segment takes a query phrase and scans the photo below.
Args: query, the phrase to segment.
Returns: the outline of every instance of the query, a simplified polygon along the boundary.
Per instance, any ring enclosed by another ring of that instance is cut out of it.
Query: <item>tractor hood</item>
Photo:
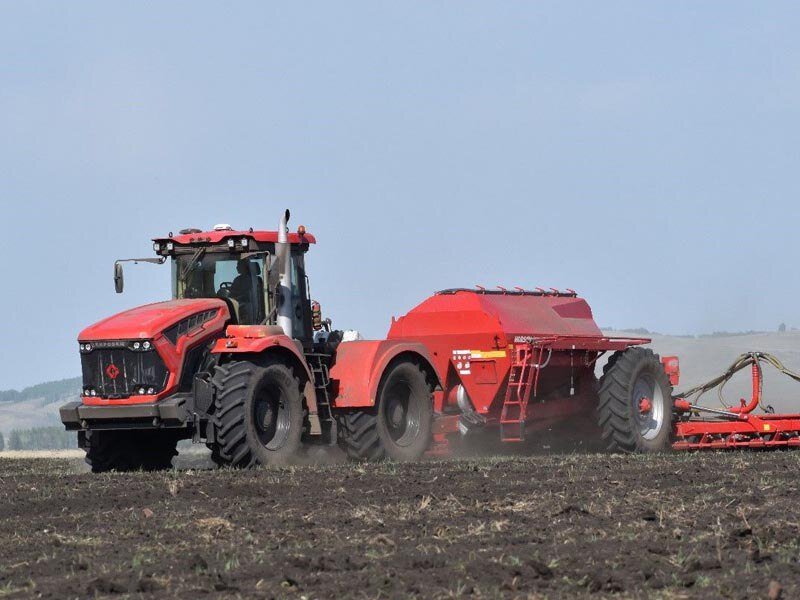
[[[124,340],[152,338],[166,329],[186,318],[198,313],[214,309],[223,309],[227,311],[227,305],[223,300],[215,298],[205,298],[201,299],[188,299],[167,301],[145,305],[116,314],[84,329],[79,335],[79,341],[112,340]]]

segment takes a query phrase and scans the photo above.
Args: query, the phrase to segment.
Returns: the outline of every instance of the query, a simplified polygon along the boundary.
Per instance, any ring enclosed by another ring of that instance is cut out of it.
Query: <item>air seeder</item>
[[[438,292],[392,323],[385,340],[364,340],[352,332],[334,330],[310,295],[304,257],[316,239],[302,227],[290,234],[287,210],[277,231],[236,230],[223,224],[210,231],[189,229],[154,240],[155,257],[132,261],[171,264],[172,300],[131,309],[101,321],[81,332],[78,340],[83,376],[82,399],[61,407],[61,418],[68,430],[75,430],[94,471],[169,468],[181,438],[208,445],[217,464],[238,467],[285,462],[310,444],[339,445],[351,459],[414,460],[433,448],[444,450],[454,438],[492,438],[505,443],[518,443],[558,426],[593,420],[597,436],[610,451],[651,452],[674,448],[799,445],[800,416],[752,415],[757,400],[742,408],[715,412],[672,397],[680,375],[677,357],[660,358],[644,346],[650,339],[605,336],[596,325],[589,304],[570,289],[452,289]],[[117,292],[123,292],[122,261],[116,261],[114,272]],[[611,352],[601,379],[595,377],[596,361]],[[714,416],[710,421],[696,419],[701,410]]]

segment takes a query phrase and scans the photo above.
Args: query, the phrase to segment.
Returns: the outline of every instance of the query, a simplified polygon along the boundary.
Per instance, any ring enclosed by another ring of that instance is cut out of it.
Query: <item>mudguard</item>
[[[212,349],[212,354],[262,354],[269,350],[274,350],[284,354],[289,353],[295,360],[301,364],[308,377],[313,381],[312,374],[306,362],[302,349],[296,341],[285,335],[282,328],[275,326],[253,325],[231,325],[226,328],[225,338],[219,338]]]
[[[401,355],[413,356],[425,364],[436,377],[437,385],[441,385],[442,379],[435,369],[428,348],[422,343],[398,340],[367,340],[341,343],[338,347],[334,366],[330,369],[330,376],[333,381],[335,397],[333,401],[333,407],[340,408],[370,407],[375,405],[379,385],[386,368],[393,360]]]

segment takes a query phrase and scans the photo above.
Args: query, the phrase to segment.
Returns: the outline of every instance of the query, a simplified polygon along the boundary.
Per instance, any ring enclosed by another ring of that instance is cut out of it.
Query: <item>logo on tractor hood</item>
[[[116,379],[120,372],[119,368],[115,364],[111,363],[106,367],[105,372],[108,376],[112,380]]]

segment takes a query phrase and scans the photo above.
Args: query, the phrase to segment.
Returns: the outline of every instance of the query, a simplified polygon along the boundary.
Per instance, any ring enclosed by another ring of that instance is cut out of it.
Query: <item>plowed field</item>
[[[656,457],[572,454],[367,465],[338,464],[244,471],[198,469],[180,457],[171,472],[91,475],[73,458],[0,458],[0,598],[110,596],[304,598],[345,597],[368,598],[430,597],[539,598],[609,597],[632,598],[733,598],[800,597],[800,504],[798,500],[799,452],[661,455]]]

